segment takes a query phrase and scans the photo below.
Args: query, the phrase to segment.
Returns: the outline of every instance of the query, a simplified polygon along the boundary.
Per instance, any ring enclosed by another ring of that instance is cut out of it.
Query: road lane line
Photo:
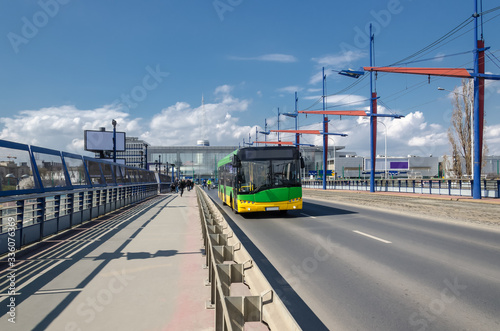
[[[65,293],[76,292],[80,292],[84,289],[78,288],[74,288],[76,289],[64,289],[46,290],[41,290],[34,293],[35,295],[46,294],[54,294]]]
[[[307,217],[309,217],[315,219],[316,217],[310,215],[304,214],[306,213],[301,213],[301,215],[303,215]]]
[[[384,243],[391,243],[393,242],[382,239],[381,238],[370,235],[356,230],[353,230],[353,232],[373,239],[376,240],[380,241]]]

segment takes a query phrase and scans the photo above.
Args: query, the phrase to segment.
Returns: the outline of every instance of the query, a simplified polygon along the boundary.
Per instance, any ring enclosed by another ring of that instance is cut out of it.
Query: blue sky
[[[421,0],[347,1],[270,1],[228,0],[190,1],[168,0],[135,1],[57,0],[5,0],[0,3],[0,138],[83,154],[83,130],[104,126],[111,130],[111,119],[117,119],[119,129],[131,136],[139,136],[154,145],[193,145],[202,137],[208,138],[212,145],[234,145],[248,139],[248,132],[255,139],[255,127],[263,128],[266,118],[272,130],[277,128],[277,110],[291,112],[294,108],[293,91],[299,92],[299,108],[321,109],[315,103],[321,96],[321,67],[325,65],[327,74],[327,94],[336,94],[356,81],[332,71],[369,65],[367,28],[372,21],[375,34],[376,65],[388,65],[403,59],[437,40],[472,15],[474,2],[470,0],[446,1]],[[447,135],[452,107],[452,94],[436,87],[452,90],[460,84],[460,79],[417,76],[380,74],[376,83],[381,102],[379,112],[391,112],[406,115],[404,120],[383,119],[388,129],[388,148],[391,155],[449,155]],[[430,60],[406,65],[436,67],[472,67],[473,34],[469,25],[420,58]],[[349,133],[348,138],[334,138],[336,144],[362,155],[369,155],[368,125],[363,118],[331,118],[330,131]],[[491,154],[500,154],[500,83],[490,83],[486,95],[486,139]],[[500,75],[500,9],[484,16],[484,35],[491,57],[486,59],[486,71]],[[367,109],[369,92],[368,79],[364,79],[354,87],[328,98],[330,109]],[[302,128],[317,128],[321,120],[319,116],[310,115],[299,119]],[[497,1],[483,0],[483,11],[499,6]],[[303,136],[302,141],[320,144],[320,136]],[[383,150],[384,126],[379,126],[379,151]],[[282,117],[281,128],[293,128],[293,121]],[[200,107],[203,94],[206,106]]]

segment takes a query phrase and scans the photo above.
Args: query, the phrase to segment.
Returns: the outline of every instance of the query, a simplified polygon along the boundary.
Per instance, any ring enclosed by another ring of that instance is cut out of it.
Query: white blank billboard
[[[113,132],[105,131],[97,131],[85,130],[84,134],[85,150],[98,152],[99,151],[113,151]],[[116,132],[116,151],[120,152],[125,151],[125,139],[126,137],[125,132]]]

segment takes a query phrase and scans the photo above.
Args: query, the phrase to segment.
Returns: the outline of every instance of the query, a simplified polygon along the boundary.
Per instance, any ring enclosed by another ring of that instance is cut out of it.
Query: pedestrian
[[[185,186],[186,188],[186,183],[184,179],[180,181],[179,186],[180,192],[180,196],[182,197]]]
[[[209,179],[208,178],[207,183],[208,190],[210,190],[210,187],[212,183],[211,179]]]

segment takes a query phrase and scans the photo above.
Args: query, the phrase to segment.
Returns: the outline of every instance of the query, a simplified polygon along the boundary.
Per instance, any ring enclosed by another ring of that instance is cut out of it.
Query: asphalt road
[[[330,330],[500,330],[500,231],[496,228],[419,218],[417,213],[407,216],[368,208],[310,199],[304,199],[304,210],[290,212],[285,216],[278,214],[258,214],[234,215],[226,205],[221,207],[263,254],[284,279],[282,293],[289,286]],[[221,205],[214,189],[208,193]],[[293,307],[293,297],[283,298]]]

